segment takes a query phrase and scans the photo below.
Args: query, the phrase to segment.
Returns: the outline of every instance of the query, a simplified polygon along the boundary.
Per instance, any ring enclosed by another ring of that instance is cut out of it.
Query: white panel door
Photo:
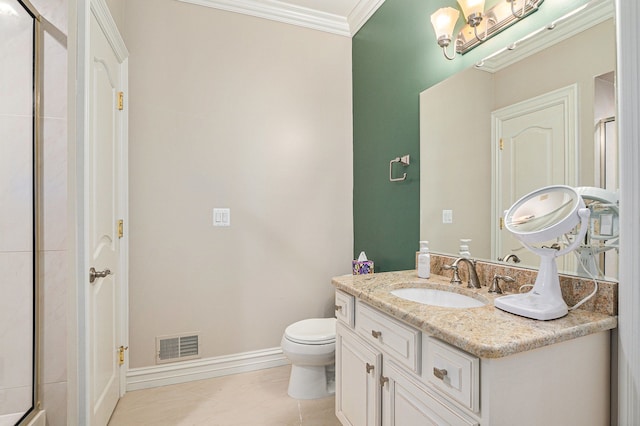
[[[502,199],[501,212],[509,208],[515,201],[533,190],[554,184],[564,184],[564,119],[561,105],[555,105],[546,109],[529,113],[503,122],[502,127],[502,135],[503,147],[500,158]],[[522,246],[507,230],[503,228],[500,240],[503,256],[514,252],[522,259],[522,264],[530,266],[538,266],[539,260],[538,256],[526,250],[519,250]]]
[[[99,276],[92,282],[86,281],[89,288],[89,388],[90,420],[92,426],[106,425],[119,398],[120,389],[119,354],[120,331],[119,290],[120,281],[119,276],[118,202],[119,196],[118,174],[120,138],[121,114],[118,110],[118,94],[122,79],[120,63],[96,19],[92,14],[90,24],[90,77],[89,100],[89,137],[87,141],[89,198],[88,209],[88,239],[89,265],[104,276]]]
[[[534,190],[550,185],[575,185],[577,151],[575,98],[576,90],[574,86],[570,87],[502,109],[493,113],[494,142],[497,147],[495,158],[494,207],[495,222],[499,223],[505,210],[512,206],[519,198]],[[514,252],[523,262],[519,265],[539,267],[539,258],[522,247],[520,243],[506,230],[494,223],[494,258],[503,257]]]

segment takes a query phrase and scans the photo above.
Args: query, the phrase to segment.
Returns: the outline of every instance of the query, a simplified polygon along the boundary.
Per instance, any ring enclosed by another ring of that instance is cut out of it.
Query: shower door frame
[[[41,364],[39,355],[41,350],[41,335],[40,331],[41,313],[41,304],[40,300],[41,288],[41,271],[40,258],[42,235],[42,217],[41,213],[42,203],[42,175],[41,170],[42,134],[41,111],[42,67],[43,57],[42,44],[44,36],[41,23],[42,16],[29,0],[15,0],[33,19],[32,44],[32,102],[31,175],[32,179],[31,188],[32,212],[31,218],[32,226],[32,255],[32,311],[31,384],[31,405],[18,421],[17,425],[28,424],[40,411],[40,378]]]

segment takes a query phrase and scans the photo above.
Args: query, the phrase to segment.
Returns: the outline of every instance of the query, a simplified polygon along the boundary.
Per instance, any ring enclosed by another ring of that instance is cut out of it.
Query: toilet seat
[[[334,343],[336,330],[335,328],[336,318],[315,318],[311,319],[302,320],[288,326],[285,330],[285,335],[286,339],[296,343],[311,345],[320,345]]]

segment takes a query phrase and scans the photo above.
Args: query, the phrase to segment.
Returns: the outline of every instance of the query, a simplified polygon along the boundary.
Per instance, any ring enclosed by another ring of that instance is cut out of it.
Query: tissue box
[[[374,273],[374,262],[371,260],[362,261],[354,260],[353,259],[352,264],[353,275],[372,274]]]

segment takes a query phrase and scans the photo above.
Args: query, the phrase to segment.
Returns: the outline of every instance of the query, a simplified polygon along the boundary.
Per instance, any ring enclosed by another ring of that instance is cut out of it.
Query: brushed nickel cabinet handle
[[[380,386],[383,387],[384,387],[385,384],[389,382],[389,378],[387,377],[381,376],[380,379]]]
[[[372,373],[370,372],[374,370],[374,365],[372,365],[368,363],[366,363],[366,370],[367,374]]]
[[[445,369],[438,369],[436,366],[435,368],[434,366],[433,371],[434,376],[441,380],[444,380],[445,376],[447,376],[447,370]]]
[[[343,307],[342,305],[335,305],[335,311],[341,311]]]
[[[372,333],[371,333],[373,337],[377,339],[381,336],[382,332],[380,331],[378,331],[372,330]]]

